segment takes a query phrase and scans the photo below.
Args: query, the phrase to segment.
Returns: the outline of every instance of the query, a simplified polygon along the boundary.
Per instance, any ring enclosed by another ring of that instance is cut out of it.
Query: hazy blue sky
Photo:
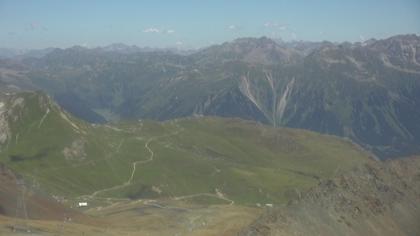
[[[287,1],[241,0],[195,0],[142,1],[92,0],[0,0],[0,47],[26,48],[67,47],[74,45],[99,46],[117,42],[141,46],[162,47],[199,47],[247,36],[265,36],[290,40],[303,40],[358,41],[372,37],[382,38],[397,34],[413,33],[420,34],[420,0],[291,0]]]

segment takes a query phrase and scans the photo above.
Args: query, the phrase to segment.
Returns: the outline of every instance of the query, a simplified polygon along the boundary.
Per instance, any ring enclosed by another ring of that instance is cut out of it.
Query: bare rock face
[[[4,92],[0,92],[0,152],[4,146],[10,141],[12,133],[10,123],[15,121],[19,118],[19,113],[16,108],[22,108],[24,105],[24,98],[17,96],[17,97],[10,93]]]
[[[5,102],[4,102],[0,100],[0,149],[1,151],[1,146],[3,146],[7,141],[10,135],[10,131],[7,118],[6,106]]]
[[[242,231],[239,235],[321,235],[325,236],[342,235],[420,235],[420,156],[382,163],[377,161],[359,167],[351,172],[342,174],[333,179],[320,182],[318,186],[312,189],[301,198],[297,199],[286,206],[267,212],[251,225]]]
[[[85,145],[86,141],[81,139],[80,139],[72,142],[71,146],[67,147],[64,148],[63,152],[64,158],[65,156],[66,160],[83,160],[86,158]]]

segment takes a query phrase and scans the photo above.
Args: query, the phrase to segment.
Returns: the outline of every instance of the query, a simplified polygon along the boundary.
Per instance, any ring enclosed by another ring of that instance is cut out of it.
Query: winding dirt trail
[[[177,200],[182,200],[192,198],[203,196],[205,196],[217,198],[225,201],[230,202],[229,205],[234,205],[235,203],[234,201],[224,196],[219,195],[221,194],[205,193],[196,193],[198,194],[194,194],[188,195],[175,197],[172,199]]]
[[[191,211],[191,209],[183,207],[178,207],[174,206],[164,205],[158,203],[152,200],[153,201],[147,200],[146,199],[143,203],[144,205],[158,208],[163,209],[171,209],[176,210]]]
[[[129,185],[131,184],[135,174],[137,165],[140,164],[145,164],[149,162],[153,161],[154,157],[154,153],[152,149],[149,146],[149,144],[157,138],[150,138],[145,144],[144,146],[148,151],[150,155],[149,154],[149,159],[140,161],[137,161],[132,163],[133,167],[133,169],[130,177],[126,183],[124,184]]]
[[[122,188],[131,185],[136,172],[137,165],[140,164],[146,164],[154,160],[155,155],[153,151],[149,146],[151,142],[161,138],[168,137],[176,135],[182,131],[183,129],[175,122],[177,121],[173,121],[172,124],[177,128],[174,132],[167,134],[159,136],[152,137],[148,139],[144,146],[148,151],[150,155],[149,156],[148,160],[144,160],[136,161],[132,163],[133,168],[130,176],[128,180],[125,182],[121,184],[108,188],[101,189],[96,191],[89,195],[83,195],[78,197],[78,198],[87,199],[97,198],[97,195],[101,193],[110,191]]]
[[[98,190],[89,195],[85,195],[78,197],[84,199],[90,199],[94,198],[101,199],[99,198],[108,199],[114,199],[116,198],[98,197],[99,194],[110,191],[122,188],[131,185],[133,181],[137,169],[137,165],[141,165],[146,164],[153,161],[155,156],[154,151],[150,148],[150,144],[154,141],[161,138],[173,136],[178,134],[183,131],[183,128],[178,125],[175,120],[171,122],[177,128],[174,132],[167,134],[159,136],[152,137],[148,139],[144,146],[147,151],[149,152],[149,156],[147,160],[142,160],[133,162],[132,165],[133,166],[131,174],[128,180],[121,184],[108,188]],[[211,197],[223,200],[224,201],[229,202],[229,205],[233,205],[235,204],[234,200],[229,199],[222,193],[216,188],[216,193],[200,193],[194,194],[175,197],[171,198],[174,200],[181,200],[193,198],[203,196]],[[165,209],[175,209],[179,207],[163,206],[153,202],[150,202],[146,200],[145,205],[148,205]],[[129,199],[117,198],[124,201]],[[186,208],[179,208],[182,209]]]

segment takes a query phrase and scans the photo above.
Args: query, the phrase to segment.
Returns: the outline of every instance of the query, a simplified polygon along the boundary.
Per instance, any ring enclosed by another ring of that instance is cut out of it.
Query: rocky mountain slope
[[[75,222],[92,221],[89,217],[79,212],[66,207],[59,202],[47,193],[35,188],[33,184],[26,182],[20,175],[15,173],[3,164],[0,164],[0,215],[24,219],[49,220],[64,220],[66,217],[71,218]]]
[[[402,35],[380,40],[372,40],[362,43],[307,43],[303,42],[279,43],[267,38],[245,38],[207,48],[191,54],[183,55],[162,51],[130,53],[75,47],[63,50],[58,49],[41,58],[27,58],[17,63],[22,67],[11,67],[11,61],[0,62],[0,81],[28,88],[37,87],[48,92],[64,107],[74,114],[91,122],[102,122],[110,120],[146,118],[164,120],[195,115],[210,115],[226,117],[239,117],[277,126],[301,128],[347,137],[384,158],[419,152],[420,142],[420,38],[415,35]]]
[[[251,225],[245,229],[239,234],[248,236],[255,235],[322,235],[326,236],[341,235],[396,235],[420,235],[420,157],[412,157],[383,163],[379,162],[368,163],[360,166],[349,172],[342,173],[330,180],[321,181],[318,185],[297,199],[291,202],[286,206],[272,210],[266,213]]]

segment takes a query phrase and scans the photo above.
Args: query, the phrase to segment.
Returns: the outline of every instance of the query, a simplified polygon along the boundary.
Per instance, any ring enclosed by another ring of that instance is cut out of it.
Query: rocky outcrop
[[[75,161],[81,161],[85,159],[87,155],[85,150],[86,140],[80,139],[79,139],[72,142],[71,146],[67,147],[64,148],[62,152],[66,160]]]
[[[5,104],[2,102],[0,102],[0,145],[3,145],[7,140],[10,132],[9,129],[7,120],[5,114]]]
[[[0,151],[2,150],[2,146],[6,145],[8,141],[10,138],[10,129],[8,120],[7,103],[7,97],[2,94],[0,94]]]
[[[239,234],[243,236],[270,235],[321,235],[325,236],[346,235],[350,236],[363,235],[393,235],[420,235],[420,177],[420,157],[408,158],[385,162],[385,163],[374,161],[359,167],[347,173],[343,173],[330,180],[321,181],[318,186],[312,189],[300,198],[291,202],[286,206],[267,212]]]

